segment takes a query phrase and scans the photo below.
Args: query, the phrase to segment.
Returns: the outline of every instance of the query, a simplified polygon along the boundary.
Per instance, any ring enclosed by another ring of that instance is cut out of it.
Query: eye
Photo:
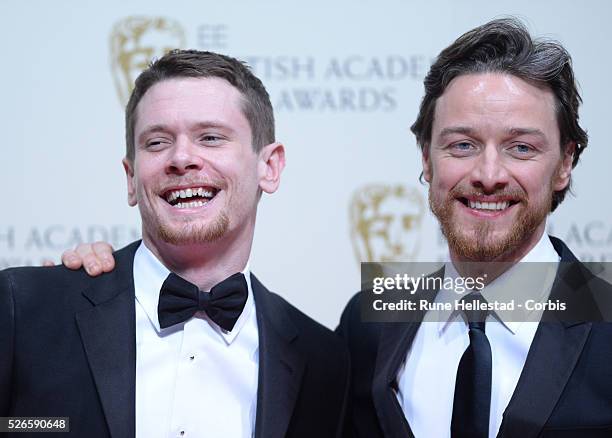
[[[169,139],[165,138],[155,137],[157,138],[148,139],[145,143],[144,147],[148,150],[159,150],[172,142]]]
[[[476,146],[468,141],[461,141],[451,144],[448,148],[451,154],[455,156],[466,156],[470,155],[476,151]]]
[[[537,151],[534,147],[528,144],[524,143],[516,143],[509,146],[508,150],[512,156],[522,159],[530,158],[534,156]]]
[[[200,142],[204,143],[207,145],[220,145],[224,140],[225,139],[221,136],[216,134],[205,134],[200,137]]]

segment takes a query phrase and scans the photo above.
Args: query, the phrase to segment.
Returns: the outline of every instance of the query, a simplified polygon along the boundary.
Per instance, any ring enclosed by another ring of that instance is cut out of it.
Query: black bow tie
[[[237,273],[224,280],[212,288],[208,293],[199,290],[197,286],[171,272],[161,287],[158,308],[158,317],[161,329],[186,321],[199,311],[204,311],[212,321],[224,330],[231,331],[243,310],[248,297],[248,287],[243,273]]]

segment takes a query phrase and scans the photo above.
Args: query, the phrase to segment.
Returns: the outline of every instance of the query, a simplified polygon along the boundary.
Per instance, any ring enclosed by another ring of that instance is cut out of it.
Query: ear
[[[136,191],[135,188],[134,175],[133,162],[127,158],[123,158],[122,162],[126,175],[127,182],[128,202],[129,206],[133,206],[137,205]]]
[[[569,184],[571,175],[573,159],[576,147],[576,142],[571,142],[566,145],[562,159],[558,169],[553,189],[556,191],[560,191],[566,188]]]
[[[281,174],[285,166],[285,153],[284,146],[280,143],[275,142],[263,147],[259,153],[258,168],[258,172],[259,186],[261,190],[267,193],[274,193],[279,187]]]
[[[423,171],[422,169],[424,179],[429,183],[431,183],[432,172],[431,167],[430,154],[429,149],[429,145],[424,145],[422,151],[422,165]]]

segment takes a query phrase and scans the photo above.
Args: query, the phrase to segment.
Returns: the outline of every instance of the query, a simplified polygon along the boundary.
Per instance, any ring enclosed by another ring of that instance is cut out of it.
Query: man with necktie
[[[460,311],[434,317],[431,311],[412,322],[364,323],[360,317],[365,291],[354,297],[345,308],[338,331],[347,339],[351,353],[352,377],[350,420],[354,437],[440,437],[463,438],[508,437],[600,437],[612,435],[612,325],[600,321],[609,317],[598,312],[598,299],[610,300],[612,286],[589,273],[562,241],[545,234],[547,217],[562,201],[570,185],[571,172],[587,144],[587,135],[578,122],[579,96],[569,54],[558,42],[533,39],[520,21],[511,18],[495,20],[467,32],[439,54],[425,79],[425,95],[412,130],[422,151],[423,175],[429,186],[429,204],[447,240],[450,258],[443,271],[445,279],[473,278],[474,273],[487,276],[485,287],[474,291],[438,290],[433,299],[437,303],[480,302],[473,308],[486,310],[476,314]],[[531,287],[543,301],[563,302],[572,310],[585,310],[575,322],[545,311],[538,317],[513,318],[502,312],[487,311],[488,303],[518,296]],[[535,266],[548,267],[535,276],[526,274]]]
[[[445,318],[424,314],[423,321],[378,323],[362,321],[363,293],[357,294],[345,308],[338,331],[348,342],[351,355],[351,387],[347,436],[364,438],[391,437],[602,437],[612,435],[612,328],[609,322],[612,288],[581,264],[562,241],[545,234],[547,217],[562,202],[570,186],[571,174],[589,140],[578,122],[579,96],[569,54],[557,41],[534,40],[519,20],[501,18],[469,31],[440,53],[425,80],[425,94],[413,130],[422,152],[423,175],[429,186],[430,205],[448,242],[450,260],[444,267],[444,277],[453,280],[470,277],[476,263],[478,274],[489,273],[485,287],[473,291],[439,290],[433,299],[442,304],[458,300],[477,309],[504,298],[524,296],[525,290],[534,289],[540,301],[564,302],[571,310],[583,310],[574,321],[552,311],[537,312],[518,319],[496,311],[448,312]],[[93,275],[113,268],[107,244],[85,245],[66,253],[63,261],[77,269],[82,261]],[[532,275],[534,266],[546,267]]]
[[[71,437],[335,437],[341,435],[348,387],[348,353],[341,339],[270,291],[250,272],[249,263],[258,203],[263,193],[276,192],[285,163],[284,146],[275,141],[273,112],[266,89],[244,64],[230,57],[208,52],[176,49],[154,62],[137,78],[126,112],[126,154],[123,163],[127,179],[128,204],[139,207],[142,223],[142,239],[114,253],[116,268],[110,273],[95,278],[63,267],[10,269],[0,273],[0,417],[69,417]]]

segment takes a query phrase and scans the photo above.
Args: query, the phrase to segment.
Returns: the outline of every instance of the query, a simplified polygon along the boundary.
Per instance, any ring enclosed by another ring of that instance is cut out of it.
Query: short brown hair
[[[251,127],[252,135],[252,146],[255,151],[259,151],[262,147],[275,141],[274,122],[273,111],[269,96],[263,84],[244,63],[234,58],[212,52],[192,50],[172,50],[161,58],[153,62],[138,77],[127,105],[125,114],[126,132],[126,157],[133,162],[135,155],[135,147],[134,130],[136,119],[136,108],[144,94],[155,84],[165,80],[177,78],[220,78],[226,80],[242,94],[243,100],[242,110]]]
[[[515,18],[504,18],[491,21],[468,32],[461,36],[452,44],[441,52],[430,69],[424,81],[425,92],[416,121],[411,128],[422,151],[430,145],[436,102],[451,81],[460,75],[478,73],[505,73],[515,76],[535,85],[549,88],[554,93],[556,114],[560,132],[561,148],[563,153],[567,144],[574,142],[576,145],[571,166],[575,167],[583,150],[588,146],[588,135],[579,125],[578,109],[582,101],[575,81],[570,54],[559,43],[551,40],[534,40],[522,22]],[[551,212],[562,202],[570,185],[566,188],[553,194]]]

